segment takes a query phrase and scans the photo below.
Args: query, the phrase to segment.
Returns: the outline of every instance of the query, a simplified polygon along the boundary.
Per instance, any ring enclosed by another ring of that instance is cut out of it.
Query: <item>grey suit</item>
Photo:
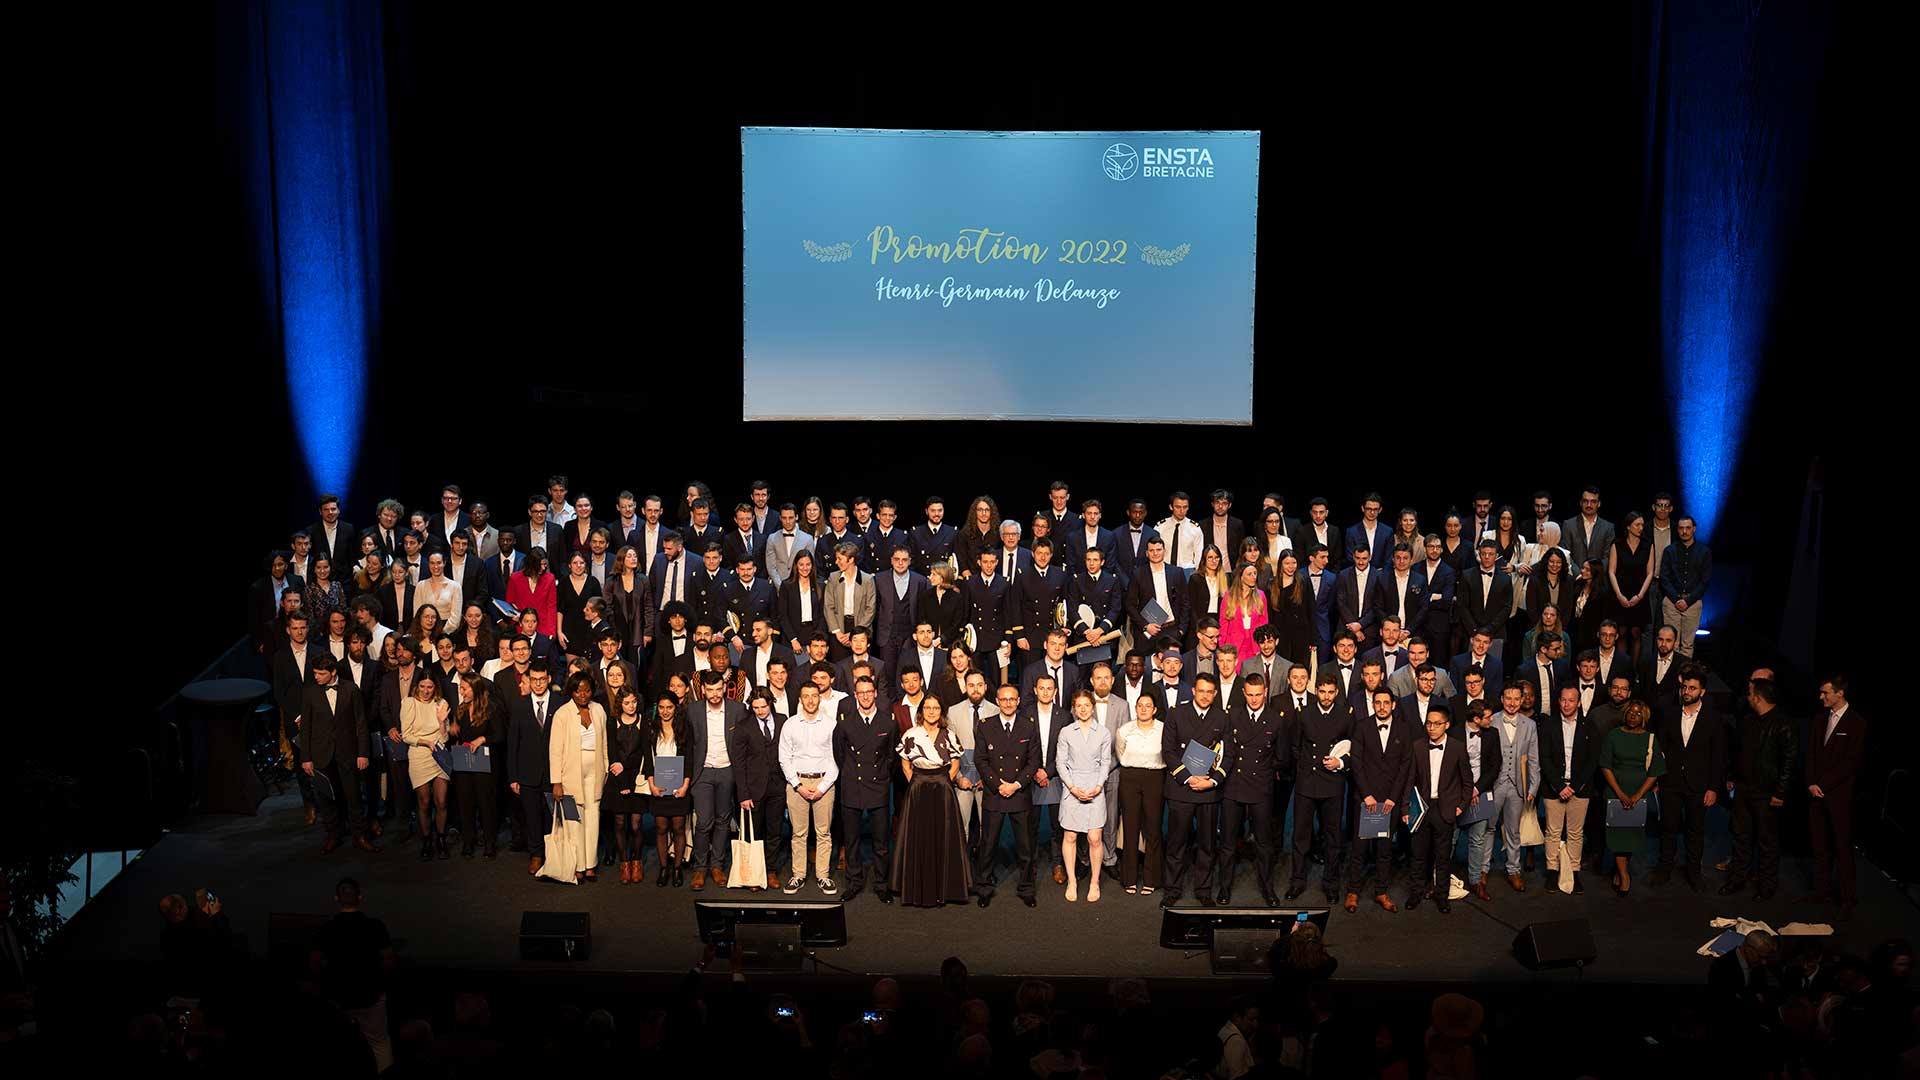
[[[1569,572],[1577,575],[1580,566],[1589,559],[1606,557],[1615,540],[1615,526],[1603,518],[1596,518],[1593,529],[1591,542],[1587,538],[1581,516],[1577,514],[1561,523],[1561,543],[1568,553],[1570,561]]]
[[[801,552],[814,550],[814,540],[812,536],[796,530],[792,542],[792,552],[787,552],[788,542],[785,535],[776,527],[767,534],[765,553],[768,574],[776,588],[791,575],[794,556]]]
[[[1110,769],[1103,787],[1105,802],[1105,817],[1103,866],[1115,866],[1120,858],[1115,846],[1119,835],[1118,819],[1119,805],[1119,763],[1117,748],[1110,756]],[[1107,713],[1105,728],[1110,746],[1117,742],[1117,734],[1121,727],[1134,719],[1124,696],[1110,693],[1106,699]]]
[[[1506,853],[1506,872],[1513,876],[1521,873],[1521,853],[1519,831],[1521,814],[1535,811],[1523,801],[1536,795],[1540,784],[1540,769],[1537,727],[1531,718],[1521,715],[1510,738],[1505,728],[1504,713],[1495,713],[1493,727],[1499,730],[1502,754],[1501,768],[1493,790],[1498,809],[1502,839]],[[1491,860],[1491,843],[1485,846],[1483,857],[1488,861],[1478,869],[1483,880]],[[1525,788],[1521,787],[1519,760],[1525,758]]]
[[[1403,664],[1387,679],[1385,684],[1397,699],[1413,694],[1416,688],[1415,673],[1412,666]],[[1435,664],[1436,682],[1433,698],[1444,701],[1451,700],[1458,692],[1449,673],[1444,667]]]
[[[845,574],[836,569],[827,580],[825,591],[825,610],[827,631],[830,635],[840,633],[845,627],[846,616],[851,615],[853,626],[873,630],[875,614],[875,590],[873,576],[857,571],[853,610],[847,610],[845,600]]]
[[[973,703],[964,699],[948,708],[947,717],[949,730],[963,751],[975,749],[975,729],[973,719]],[[982,787],[976,786],[969,790],[962,790],[956,786],[954,790],[962,814],[963,836],[971,829],[974,821],[978,819],[984,824],[982,813]],[[979,706],[983,722],[998,716],[997,707],[989,700],[983,699]]]

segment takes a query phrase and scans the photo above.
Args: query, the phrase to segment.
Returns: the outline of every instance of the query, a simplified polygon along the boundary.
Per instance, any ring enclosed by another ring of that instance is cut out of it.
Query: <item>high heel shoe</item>
[[[663,861],[660,867],[655,883],[656,887],[664,887],[668,884],[670,872],[670,865]]]
[[[434,844],[431,836],[422,836],[421,840],[420,861],[431,861],[434,856]]]
[[[440,860],[449,860],[451,857],[451,850],[445,831],[441,831],[438,835],[437,842],[437,853]]]
[[[671,885],[677,888],[682,887],[684,882],[683,873],[683,866],[679,863],[675,863],[673,867],[671,878]]]

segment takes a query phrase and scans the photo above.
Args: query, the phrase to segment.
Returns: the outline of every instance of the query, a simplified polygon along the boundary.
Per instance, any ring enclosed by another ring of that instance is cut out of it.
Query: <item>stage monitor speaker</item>
[[[798,972],[806,970],[808,955],[799,923],[744,923],[736,926],[732,948],[741,956],[743,969],[758,972]]]
[[[1259,930],[1275,935],[1291,932],[1294,924],[1312,922],[1325,934],[1331,908],[1201,907],[1201,908],[1163,908],[1161,943],[1163,947],[1184,950],[1212,950],[1216,930]]]
[[[1597,953],[1590,919],[1577,918],[1528,924],[1517,936],[1513,945],[1514,954],[1521,964],[1532,971],[1563,967],[1583,968],[1596,960]]]
[[[269,912],[268,945],[270,962],[277,968],[290,968],[302,971],[309,970],[311,945],[316,932],[331,921],[333,916],[324,914]]]
[[[591,937],[589,912],[523,911],[519,935],[521,959],[532,961],[581,961],[591,957]]]
[[[1247,975],[1268,976],[1271,970],[1269,958],[1271,949],[1281,938],[1283,931],[1268,929],[1238,929],[1216,928],[1213,932],[1210,959],[1212,975]]]
[[[744,927],[762,925],[786,925],[798,927],[802,944],[808,948],[845,946],[847,939],[844,906],[841,901],[827,901],[698,899],[694,904],[700,939],[706,943],[736,943],[738,931]]]

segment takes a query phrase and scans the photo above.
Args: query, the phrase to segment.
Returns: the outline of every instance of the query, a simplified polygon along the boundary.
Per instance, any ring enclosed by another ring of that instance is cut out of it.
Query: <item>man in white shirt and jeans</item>
[[[788,786],[786,801],[792,828],[792,873],[783,893],[797,893],[806,881],[808,836],[811,830],[813,837],[815,877],[822,892],[831,896],[838,890],[830,875],[832,856],[831,824],[834,812],[834,783],[839,773],[833,749],[834,719],[820,709],[819,688],[808,684],[799,690],[800,709],[781,730],[778,758]]]

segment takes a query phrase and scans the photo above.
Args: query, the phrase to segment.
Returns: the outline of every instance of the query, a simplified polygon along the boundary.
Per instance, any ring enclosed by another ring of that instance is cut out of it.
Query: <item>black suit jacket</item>
[[[274,654],[271,664],[271,673],[273,697],[284,718],[290,719],[299,713],[304,687],[312,682],[312,662],[326,647],[317,643],[310,637],[306,647],[304,672],[296,661],[291,647],[282,648]]]
[[[807,635],[812,629],[826,631],[824,609],[824,580],[817,575],[810,580],[810,587],[806,590],[811,596],[811,623],[803,623],[801,617],[801,584],[798,578],[790,577],[778,587],[775,616],[776,626],[784,640],[793,648],[804,649]]]
[[[531,522],[523,523],[512,530],[516,537],[516,551],[523,556],[539,546],[545,553],[548,572],[553,572],[556,565],[563,568],[556,573],[563,575],[568,553],[563,528],[549,519],[539,536],[533,536]]]
[[[1097,581],[1083,570],[1072,577],[1066,596],[1068,625],[1073,632],[1069,642],[1070,646],[1084,642],[1084,632],[1096,626],[1105,634],[1113,634],[1122,624],[1124,609],[1124,588],[1117,574],[1103,569]],[[1083,604],[1091,609],[1095,622],[1091,625],[1084,623],[1078,610]]]
[[[1031,705],[1035,700],[1033,689],[1038,679],[1048,673],[1049,663],[1043,653],[1022,665],[1019,687],[1023,705]],[[1056,708],[1065,707],[1059,703],[1069,703],[1071,694],[1082,686],[1080,668],[1068,657],[1063,657],[1060,663],[1060,675],[1056,688]]]
[[[1230,567],[1236,565],[1240,560],[1240,547],[1247,534],[1245,526],[1240,519],[1230,516],[1226,523],[1227,547],[1221,549],[1224,563]],[[1210,512],[1194,521],[1202,532],[1203,544],[1215,544],[1215,533],[1213,516]]]
[[[426,541],[428,547],[445,552],[450,550],[450,539],[445,530],[445,520],[443,511],[435,509],[428,517],[428,525]],[[468,529],[470,525],[470,517],[464,509],[457,512],[456,535]]]
[[[773,731],[771,739],[762,733],[760,721],[749,711],[746,723],[742,726],[739,740],[742,756],[734,760],[736,797],[763,800],[777,799],[783,796],[786,782],[778,757],[780,736],[787,718],[776,710],[771,717]],[[770,843],[772,838],[758,837]]]
[[[1460,624],[1470,628],[1491,627],[1496,637],[1501,634],[1512,609],[1513,589],[1511,578],[1506,572],[1496,569],[1493,584],[1489,595],[1483,600],[1482,570],[1475,563],[1460,574],[1456,586],[1456,610]]]
[[[1226,775],[1223,791],[1225,799],[1246,803],[1266,803],[1272,799],[1274,778],[1286,753],[1287,729],[1285,713],[1269,701],[1256,719],[1243,701],[1229,709],[1227,729],[1220,766]]]
[[[1593,725],[1582,716],[1575,725],[1571,773],[1566,768],[1566,750],[1563,723],[1556,708],[1551,715],[1543,714],[1535,717],[1539,748],[1540,798],[1556,798],[1563,787],[1573,787],[1575,798],[1590,798],[1595,793],[1599,748]],[[1674,765],[1669,758],[1670,773]]]
[[[503,575],[501,571],[501,560],[498,553],[491,559],[482,560],[484,591],[488,598],[504,600],[507,594],[507,585],[512,573],[520,572],[524,564],[524,558],[521,552],[516,549],[511,555],[511,572]],[[487,613],[490,619],[497,618],[496,614],[490,607]]]
[[[756,580],[764,580],[767,574],[766,559],[766,535],[753,530],[743,538],[737,528],[729,527],[722,534],[723,566],[731,571],[743,557],[749,559],[757,566]]]
[[[907,591],[904,610],[896,592],[892,570],[889,564],[885,573],[872,578],[875,591],[874,646],[894,644],[911,636],[912,624],[923,618],[933,619],[934,615],[931,605],[933,586],[924,574],[909,569]],[[936,634],[941,630],[936,622]],[[903,630],[904,638],[899,636]]]
[[[369,756],[367,718],[359,690],[351,683],[336,679],[334,686],[336,703],[330,708],[326,699],[326,688],[310,681],[304,688],[298,711],[300,722],[296,750],[298,761],[303,765],[311,762],[317,771],[328,767],[339,756],[346,772],[351,774],[355,767],[354,759]]]
[[[392,581],[378,588],[374,594],[380,602],[383,623],[397,632],[403,632],[410,624],[412,619],[416,587],[410,582],[405,584],[404,597],[400,602],[403,611],[395,607],[396,590]],[[452,622],[443,614],[442,623]]]
[[[1431,743],[1423,731],[1420,738],[1414,739],[1409,747],[1412,785],[1428,803],[1428,814],[1438,814],[1441,820],[1451,825],[1476,797],[1470,766],[1461,738],[1449,733],[1440,763],[1441,772],[1438,799],[1433,798]]]
[[[1187,574],[1181,568],[1165,563],[1167,596],[1173,622],[1162,627],[1161,633],[1174,637],[1178,641],[1184,641],[1193,621]],[[1141,638],[1148,621],[1143,612],[1145,605],[1156,598],[1150,565],[1143,562],[1136,567],[1128,583],[1125,596],[1125,608],[1137,636]],[[1136,643],[1137,647],[1148,648],[1150,643],[1143,640]]]
[[[1024,710],[1017,713],[1010,734],[1006,729],[999,713],[995,710],[990,713],[984,711],[975,731],[975,764],[980,775],[985,809],[996,812],[1023,812],[1031,809],[1031,794],[1037,770],[1041,767],[1041,751],[1039,733],[1034,721]],[[998,786],[1003,783],[1020,784],[1019,790],[1010,796],[1001,796]]]
[[[742,640],[742,651],[739,658],[739,668],[749,687],[757,688],[764,684],[756,678],[758,665],[757,649],[749,640]],[[771,643],[769,662],[775,659],[785,662],[790,674],[799,666],[792,650],[777,641]],[[793,688],[791,680],[788,687]]]
[[[1390,722],[1387,747],[1383,752],[1379,739],[1377,718],[1370,714],[1364,718],[1356,720],[1352,728],[1352,751],[1349,760],[1354,798],[1359,801],[1370,795],[1377,800],[1392,800],[1397,807],[1404,804],[1412,784],[1412,753],[1415,742],[1426,742],[1424,730],[1410,728],[1396,716]]]
[[[1125,524],[1113,530],[1119,563],[1115,568],[1130,585],[1136,571],[1148,565],[1146,549],[1149,542],[1160,537],[1154,527],[1143,523],[1138,534],[1137,544],[1130,524]]]
[[[859,809],[883,809],[887,807],[894,773],[898,767],[898,726],[884,702],[876,700],[874,718],[870,726],[861,720],[857,703],[849,698],[840,701],[833,741],[839,775],[836,782],[841,806]]]
[[[1636,671],[1634,693],[1643,700],[1656,707],[1677,703],[1679,675],[1687,660],[1676,650],[1669,664],[1665,680],[1657,678],[1658,666],[1656,656],[1649,651]]]
[[[1010,629],[1014,622],[1011,590],[1004,576],[996,573],[990,585],[977,573],[961,584],[960,591],[967,601],[968,621],[973,624],[977,635],[976,652],[989,652],[1010,641]]]
[[[333,576],[335,580],[344,580],[348,578],[352,565],[359,560],[358,532],[353,525],[342,519],[335,524],[335,544],[330,548],[327,543],[324,525],[317,520],[306,528],[311,545],[310,557],[327,557],[334,567]],[[340,561],[343,556],[349,561],[347,571],[341,570]]]
[[[1337,797],[1343,794],[1351,769],[1351,754],[1341,770],[1329,772],[1322,763],[1339,741],[1351,739],[1354,728],[1353,712],[1346,702],[1338,700],[1330,711],[1323,711],[1316,697],[1300,715],[1293,732],[1294,745],[1291,756],[1294,763],[1296,791],[1311,798]]]
[[[1015,638],[1026,638],[1030,650],[1042,650],[1047,632],[1058,625],[1056,605],[1065,599],[1068,577],[1059,563],[1050,563],[1044,571],[1029,567],[1012,582]]]
[[[1166,766],[1163,794],[1166,800],[1196,804],[1218,804],[1222,798],[1222,788],[1228,777],[1224,763],[1229,719],[1227,711],[1216,702],[1203,718],[1187,695],[1188,688],[1183,685],[1180,702],[1166,717],[1163,728],[1162,759]],[[1196,792],[1187,785],[1190,775],[1183,762],[1189,744],[1196,741],[1201,745],[1213,748],[1219,753],[1209,774],[1216,782],[1215,786]]]
[[[1370,566],[1368,572],[1365,593],[1361,595],[1355,569],[1351,567],[1341,570],[1334,580],[1334,611],[1331,630],[1335,636],[1350,623],[1359,622],[1365,643],[1375,642],[1382,613],[1378,605],[1380,597],[1378,586],[1382,575],[1380,571]]]
[[[1468,725],[1464,731],[1458,727],[1450,730],[1449,741],[1461,741],[1463,748],[1467,739],[1477,737],[1484,743],[1480,757],[1481,771],[1476,787],[1479,794],[1491,793],[1501,772],[1504,751],[1500,727],[1496,724],[1490,724],[1476,736],[1471,733],[1477,730]],[[1469,760],[1467,773],[1471,778],[1471,764]]]
[[[1667,765],[1667,771],[1661,782],[1662,789],[1696,797],[1710,790],[1716,792],[1716,798],[1723,798],[1728,766],[1727,750],[1728,734],[1724,718],[1703,699],[1691,738],[1683,747],[1680,728],[1681,712],[1679,704],[1664,706],[1659,710],[1656,730]]]

